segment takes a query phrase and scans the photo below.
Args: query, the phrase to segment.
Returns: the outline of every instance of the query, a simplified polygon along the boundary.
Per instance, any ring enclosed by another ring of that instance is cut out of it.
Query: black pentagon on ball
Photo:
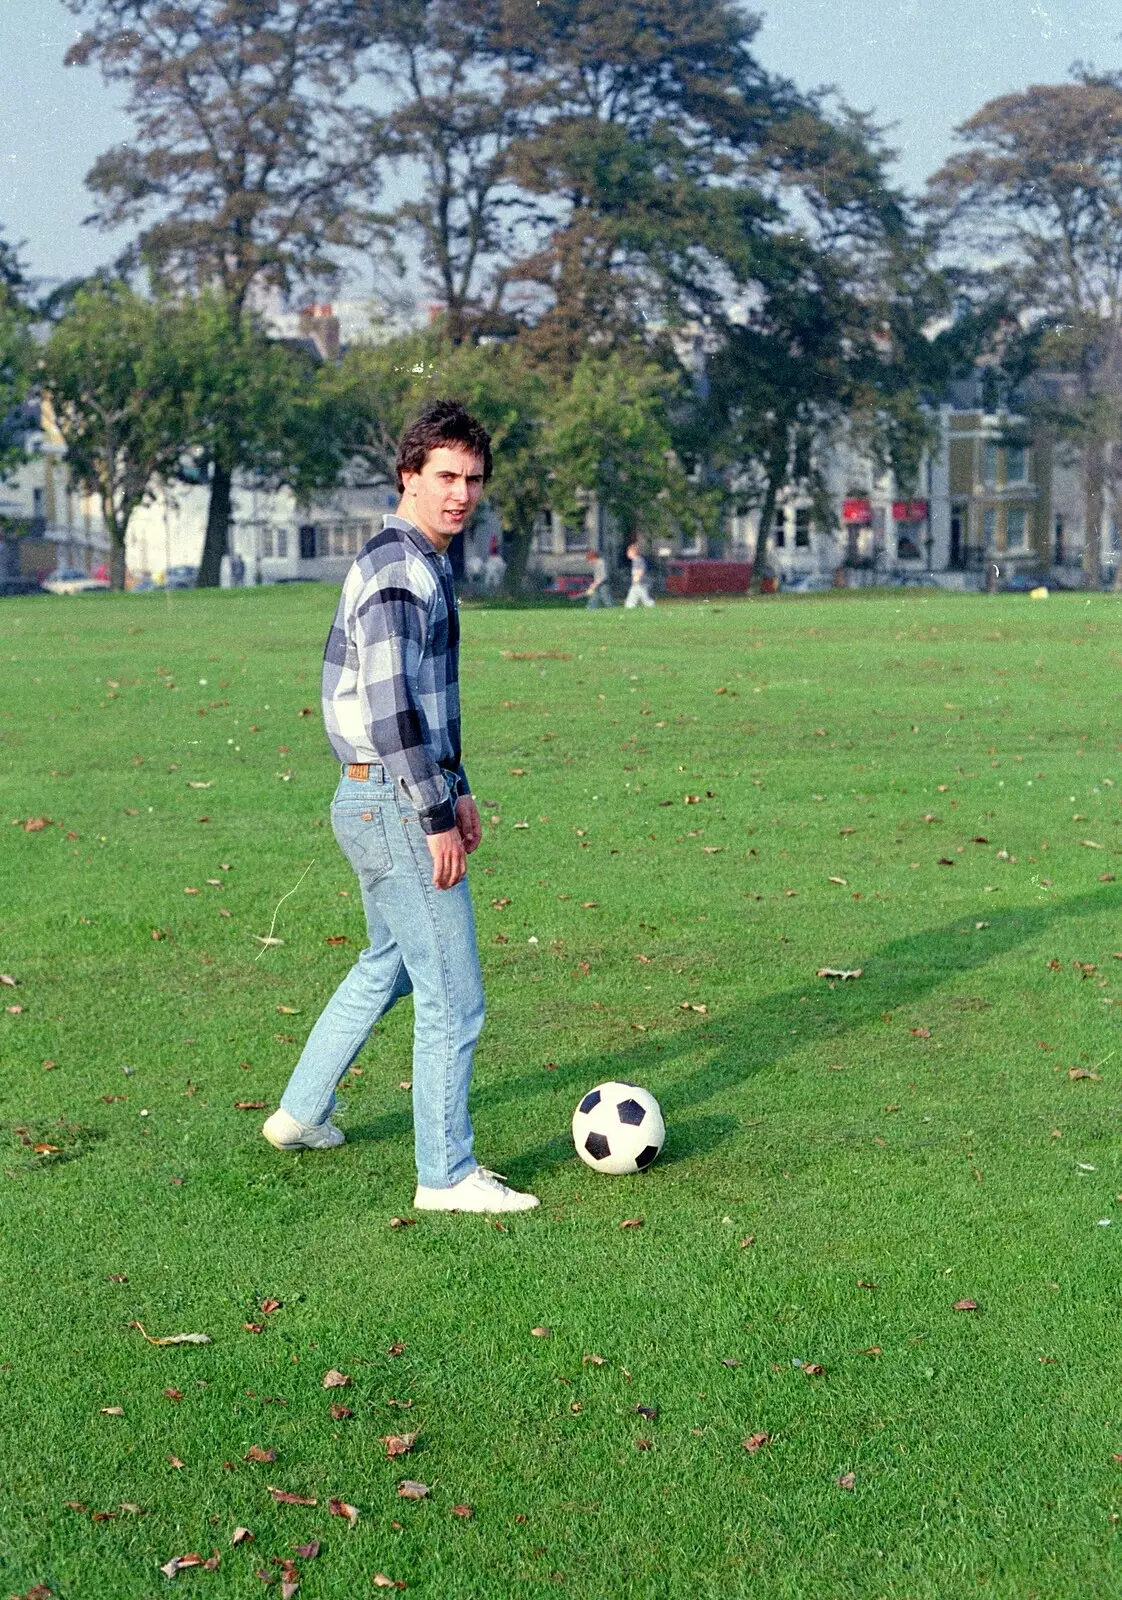
[[[610,1147],[607,1139],[602,1133],[592,1132],[587,1135],[585,1142],[585,1149],[594,1160],[604,1160],[610,1155]]]
[[[646,1114],[645,1107],[631,1097],[617,1103],[617,1115],[622,1123],[632,1126],[640,1126]]]
[[[636,1157],[636,1166],[638,1170],[642,1171],[652,1163],[659,1153],[659,1146],[646,1146],[643,1151]]]
[[[587,1094],[582,1100],[578,1108],[581,1113],[587,1114],[593,1110],[600,1102],[601,1096],[599,1089],[595,1089]]]

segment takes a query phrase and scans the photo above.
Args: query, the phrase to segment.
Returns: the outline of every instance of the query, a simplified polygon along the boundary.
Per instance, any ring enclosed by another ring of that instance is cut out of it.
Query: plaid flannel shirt
[[[322,682],[322,709],[329,742],[340,763],[381,762],[413,803],[425,834],[447,831],[455,825],[454,799],[471,791],[461,763],[458,670],[459,621],[450,565],[421,532],[402,517],[386,515],[382,530],[367,542],[348,571],[325,649]]]

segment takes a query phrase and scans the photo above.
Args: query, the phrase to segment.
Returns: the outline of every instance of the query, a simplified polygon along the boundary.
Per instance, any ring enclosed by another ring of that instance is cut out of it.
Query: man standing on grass
[[[587,561],[592,564],[592,579],[589,587],[584,593],[587,609],[611,607],[614,603],[609,580],[607,562],[601,553],[595,550],[589,550],[586,555]]]
[[[400,505],[358,555],[347,576],[325,651],[322,690],[325,729],[343,771],[330,810],[337,842],[358,876],[370,942],[315,1023],[277,1110],[264,1124],[263,1135],[279,1149],[322,1149],[342,1144],[345,1135],[330,1120],[337,1085],[380,1018],[402,997],[412,992],[415,1010],[412,1090],[418,1183],[415,1209],[504,1212],[534,1208],[538,1198],[512,1190],[476,1161],[467,1104],[474,1049],[484,1018],[484,998],[465,860],[481,840],[481,824],[461,762],[458,675],[459,620],[447,548],[468,522],[491,472],[490,438],[483,427],[456,401],[433,403],[407,428],[396,455]]]

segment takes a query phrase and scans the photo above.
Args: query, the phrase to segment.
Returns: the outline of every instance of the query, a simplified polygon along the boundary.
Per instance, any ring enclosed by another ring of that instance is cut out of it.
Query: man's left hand
[[[461,836],[465,853],[471,855],[481,842],[482,830],[479,814],[473,798],[469,795],[463,795],[457,799],[455,808],[456,824]]]

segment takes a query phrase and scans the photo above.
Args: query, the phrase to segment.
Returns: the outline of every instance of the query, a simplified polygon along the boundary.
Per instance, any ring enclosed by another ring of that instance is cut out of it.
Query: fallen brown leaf
[[[134,1321],[127,1324],[140,1332],[151,1345],[163,1347],[168,1346],[208,1344],[212,1342],[211,1337],[204,1333],[184,1333],[161,1337],[150,1336],[139,1322]]]
[[[742,1441],[744,1449],[750,1454],[754,1454],[771,1442],[771,1436],[765,1432],[759,1432],[752,1435]]]
[[[253,1443],[243,1458],[247,1461],[266,1463],[271,1463],[277,1461],[277,1451],[271,1448],[267,1449]]]
[[[334,1421],[343,1420],[353,1417],[354,1413],[352,1409],[340,1403],[333,1403],[330,1408],[330,1415]]]
[[[338,936],[330,936],[325,939],[325,943],[332,946],[346,945],[349,941],[348,936],[340,935]]]
[[[253,1542],[256,1536],[247,1527],[239,1526],[234,1529],[232,1537],[232,1544],[236,1546],[244,1542]]]
[[[273,1499],[275,1503],[308,1506],[313,1507],[317,1505],[316,1497],[303,1497],[291,1492],[267,1485],[267,1490]]]
[[[382,1572],[376,1572],[373,1576],[373,1582],[376,1587],[389,1588],[401,1591],[405,1591],[407,1586],[404,1580],[394,1580],[390,1578]]]
[[[396,1341],[387,1349],[386,1354],[391,1357],[399,1357],[404,1353],[405,1343],[401,1341]]]
[[[335,1369],[331,1369],[323,1376],[322,1387],[328,1389],[350,1385],[352,1381],[351,1377]]]
[[[464,1503],[453,1506],[451,1514],[462,1519],[469,1519],[474,1516],[474,1511],[471,1505]]]
[[[283,1303],[272,1297],[267,1297],[261,1303],[261,1312],[266,1315],[271,1315],[283,1307]]]
[[[878,1357],[883,1354],[882,1347],[875,1346],[866,1347],[858,1352],[874,1358]]]
[[[335,1516],[345,1517],[348,1521],[350,1527],[354,1527],[360,1515],[358,1508],[337,1498],[331,1498],[329,1502],[329,1513]]]
[[[387,1458],[391,1459],[411,1452],[418,1437],[417,1432],[405,1434],[383,1436],[381,1441],[385,1444]]]
[[[1101,1074],[1084,1067],[1074,1067],[1068,1068],[1068,1077],[1072,1080],[1084,1080],[1101,1081]]]
[[[977,1311],[979,1308],[976,1301],[969,1299],[962,1299],[954,1303],[953,1310],[957,1312]]]
[[[827,967],[823,967],[816,970],[816,976],[823,978],[832,978],[844,981],[859,979],[863,974],[863,969],[835,969]]]
[[[295,1555],[305,1559],[313,1559],[317,1558],[320,1552],[320,1541],[313,1540],[303,1545],[292,1547]]]
[[[169,1579],[174,1578],[179,1570],[203,1565],[203,1557],[195,1552],[171,1558],[159,1568]]]
[[[169,1454],[167,1458],[169,1465],[178,1470],[185,1468],[186,1463],[176,1456]]]
[[[632,1229],[641,1228],[644,1224],[644,1219],[640,1218],[627,1218],[620,1223],[620,1229]]]
[[[607,1364],[606,1358],[593,1353],[582,1356],[582,1364],[585,1365],[603,1366]]]
[[[420,1500],[428,1496],[430,1487],[421,1482],[413,1480],[404,1480],[399,1484],[398,1493],[399,1497],[411,1500]]]
[[[125,1416],[124,1408],[119,1406],[100,1407],[100,1414],[114,1416]]]
[[[649,1451],[652,1447],[652,1442],[645,1438],[640,1438],[635,1441],[635,1448],[641,1451]]]
[[[809,1376],[821,1376],[825,1375],[826,1371],[825,1367],[819,1363],[809,1362],[802,1367],[802,1371]]]
[[[390,1219],[389,1226],[393,1229],[399,1229],[411,1226],[416,1224],[417,1219],[412,1217],[395,1216]]]
[[[841,1475],[835,1479],[836,1484],[845,1491],[849,1492],[853,1492],[855,1485],[855,1475],[852,1471]]]
[[[262,1100],[241,1100],[234,1103],[235,1109],[244,1110],[258,1110],[265,1109],[266,1105],[266,1101]]]
[[[174,1401],[179,1401],[184,1397],[183,1392],[174,1387],[168,1386],[163,1391],[163,1395],[167,1398]]]

